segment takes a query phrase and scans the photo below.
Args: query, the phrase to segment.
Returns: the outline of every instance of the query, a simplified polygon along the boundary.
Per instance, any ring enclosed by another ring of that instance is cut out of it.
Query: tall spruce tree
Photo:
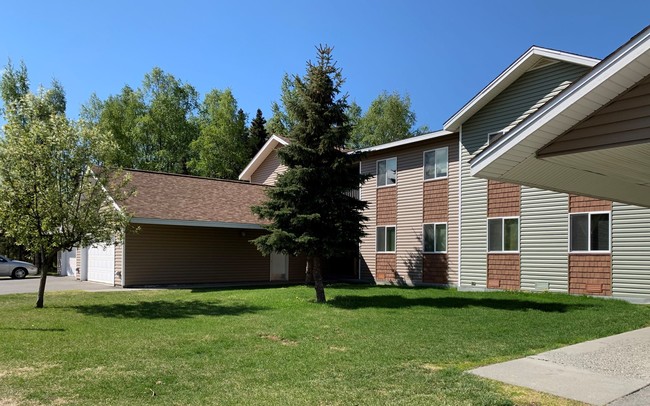
[[[249,149],[250,147],[249,157],[252,159],[255,155],[262,147],[268,139],[269,135],[265,127],[266,121],[260,109],[257,109],[256,116],[251,122],[249,129]]]
[[[326,301],[321,268],[322,261],[336,256],[356,254],[358,245],[364,234],[362,223],[367,219],[361,214],[368,204],[353,197],[350,192],[357,189],[368,178],[359,173],[356,156],[345,152],[344,147],[350,136],[351,130],[346,113],[347,106],[347,95],[340,95],[343,78],[340,70],[332,60],[332,47],[318,46],[318,63],[307,62],[307,73],[303,78],[296,76],[292,79],[296,97],[284,106],[295,121],[288,135],[292,142],[278,152],[281,162],[287,166],[287,171],[279,176],[275,187],[267,190],[268,200],[252,210],[261,217],[272,221],[266,228],[270,232],[253,241],[264,254],[275,252],[296,255],[305,255],[312,271],[317,302],[322,304]]]

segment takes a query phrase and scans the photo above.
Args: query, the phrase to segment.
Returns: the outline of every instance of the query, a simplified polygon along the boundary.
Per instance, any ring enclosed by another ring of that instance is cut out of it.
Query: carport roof
[[[136,170],[125,170],[130,177],[129,188],[133,187],[136,192],[121,205],[132,217],[132,223],[139,223],[218,227],[243,228],[259,228],[263,222],[251,211],[251,207],[260,204],[265,198],[264,191],[268,186],[259,185],[236,181]]]

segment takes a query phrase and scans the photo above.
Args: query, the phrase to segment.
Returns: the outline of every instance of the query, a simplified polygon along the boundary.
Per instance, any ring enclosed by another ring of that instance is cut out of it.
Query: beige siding
[[[129,232],[126,237],[124,286],[132,286],[154,284],[208,283],[229,282],[263,282],[270,280],[270,258],[262,256],[250,241],[262,234],[261,230],[246,230],[219,228],[172,226],[150,225],[140,225],[138,233]]]
[[[469,172],[469,161],[484,149],[487,144],[487,133],[509,130],[531,114],[575,80],[585,73],[588,68],[567,63],[554,63],[549,65],[527,72],[518,79],[462,125],[461,142],[462,209],[461,266],[461,285],[468,286],[485,287],[486,276],[487,228],[487,181],[472,177]]]
[[[650,208],[645,208],[614,202],[612,210],[612,267],[613,297],[630,297],[650,299]]]
[[[360,166],[361,173],[373,175],[360,187],[360,199],[368,203],[368,207],[364,213],[368,220],[364,223],[366,235],[362,239],[360,246],[360,254],[359,269],[361,279],[372,279],[375,272],[376,261],[375,257],[376,221],[376,210],[377,206],[376,197],[376,160],[368,160],[362,162]]]
[[[521,290],[548,290],[554,292],[568,293],[568,196],[564,194],[522,186],[521,201],[521,220],[520,224],[521,236]]]
[[[123,259],[123,244],[117,244],[114,249],[114,286],[122,286],[122,281]]]
[[[269,155],[255,171],[251,176],[251,183],[270,185],[274,185],[278,175],[286,171],[286,166],[282,165],[278,157],[277,148],[269,154]]]
[[[417,284],[422,282],[422,268],[423,264],[422,249],[423,201],[423,152],[437,148],[448,147],[449,166],[448,171],[448,235],[448,282],[456,285],[458,278],[458,148],[457,135],[452,135],[440,139],[436,139],[376,154],[361,163],[361,172],[374,175],[361,187],[361,198],[370,204],[364,214],[370,219],[366,223],[368,235],[363,239],[360,249],[362,277],[376,276],[375,240],[376,236],[377,213],[376,160],[397,157],[397,189],[396,254],[397,258],[396,269],[400,283]]]

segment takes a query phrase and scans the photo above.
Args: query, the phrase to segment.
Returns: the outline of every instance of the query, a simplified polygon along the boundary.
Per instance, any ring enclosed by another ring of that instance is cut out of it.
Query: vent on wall
[[[549,291],[550,287],[550,283],[548,282],[536,282],[535,285],[535,291]]]

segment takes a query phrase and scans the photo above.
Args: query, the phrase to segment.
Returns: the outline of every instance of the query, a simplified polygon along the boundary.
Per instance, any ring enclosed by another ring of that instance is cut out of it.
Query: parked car
[[[9,276],[16,279],[21,279],[25,278],[29,274],[36,274],[38,270],[34,264],[27,262],[15,260],[12,260],[4,256],[0,255],[0,276]]]

